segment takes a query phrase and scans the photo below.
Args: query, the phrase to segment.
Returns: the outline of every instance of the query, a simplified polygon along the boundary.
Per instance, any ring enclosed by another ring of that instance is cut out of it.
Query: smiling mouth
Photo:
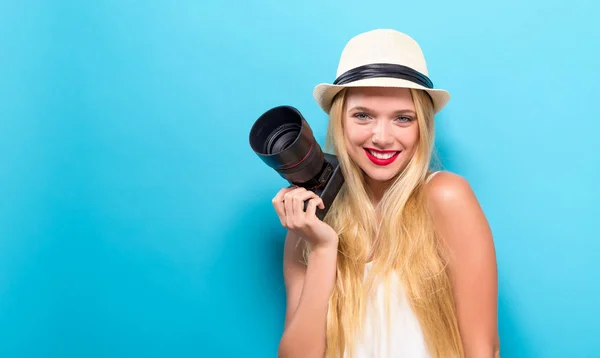
[[[367,151],[376,158],[386,160],[384,159],[389,159],[395,155],[399,153],[399,151],[377,151],[370,149],[365,148],[366,152]]]
[[[368,148],[364,148],[365,152],[367,156],[374,164],[382,166],[388,165],[392,163],[398,156],[401,151],[379,151]]]

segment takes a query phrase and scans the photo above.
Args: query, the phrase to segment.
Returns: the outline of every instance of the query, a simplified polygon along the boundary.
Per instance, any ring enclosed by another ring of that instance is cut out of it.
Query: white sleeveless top
[[[375,295],[368,304],[363,331],[355,343],[354,358],[394,358],[398,357],[425,358],[430,358],[418,319],[407,302],[405,293],[397,275],[393,274],[395,278],[390,286],[389,307],[389,331],[387,331],[384,302],[385,289],[382,282],[377,288]],[[372,266],[372,262],[368,262],[365,268],[365,277]],[[348,357],[347,353],[343,356]]]
[[[391,295],[389,299],[389,331],[387,330],[386,323],[384,300],[385,289],[382,282],[377,288],[375,296],[368,305],[362,334],[355,343],[354,358],[431,358],[429,354],[419,321],[409,305],[403,288],[397,274],[393,274],[394,279],[391,285]],[[365,278],[372,266],[372,261],[365,265]],[[434,172],[427,178],[428,182],[438,172]],[[348,357],[347,352],[343,357]]]

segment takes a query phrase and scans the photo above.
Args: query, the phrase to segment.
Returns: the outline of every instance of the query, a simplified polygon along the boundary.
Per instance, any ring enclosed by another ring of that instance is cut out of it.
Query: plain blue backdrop
[[[287,183],[255,156],[248,144],[248,132],[255,119],[270,107],[286,103],[301,109],[322,145],[327,119],[311,97],[314,84],[333,80],[340,53],[348,38],[373,28],[394,28],[408,33],[423,46],[433,83],[452,92],[452,101],[437,118],[437,143],[445,168],[467,177],[477,194],[494,231],[499,267],[499,321],[503,357],[598,357],[600,275],[598,222],[600,218],[600,161],[597,150],[600,115],[598,104],[600,29],[596,19],[600,6],[591,0],[482,2],[473,0],[436,2],[362,1],[79,1],[4,1],[0,6],[0,357],[90,357],[274,357],[283,325],[285,298],[281,267],[284,233],[270,204],[271,197]]]

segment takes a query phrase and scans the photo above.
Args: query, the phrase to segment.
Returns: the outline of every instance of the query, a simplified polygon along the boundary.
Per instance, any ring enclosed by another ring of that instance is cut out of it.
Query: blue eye
[[[363,112],[358,112],[353,115],[353,117],[360,119],[367,119],[369,117],[368,114],[367,114]]]
[[[402,123],[407,123],[413,121],[413,118],[405,116],[401,116],[397,118],[398,121]]]

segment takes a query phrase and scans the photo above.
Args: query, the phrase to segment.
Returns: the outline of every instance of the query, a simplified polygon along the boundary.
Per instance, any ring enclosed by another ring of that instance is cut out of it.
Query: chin
[[[400,171],[399,167],[395,169],[389,168],[382,169],[366,168],[368,169],[363,169],[363,171],[367,177],[371,180],[378,182],[387,182],[395,178]]]

